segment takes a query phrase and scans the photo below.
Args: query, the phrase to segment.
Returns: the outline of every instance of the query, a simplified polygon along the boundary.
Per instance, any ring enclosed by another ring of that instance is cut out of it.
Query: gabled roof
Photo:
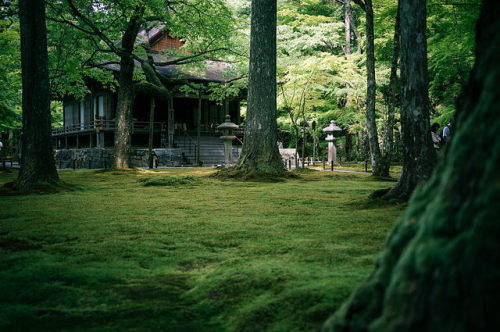
[[[200,67],[202,68],[185,65],[154,66],[158,73],[168,79],[183,79],[202,83],[207,82],[222,83],[230,80],[233,77],[229,77],[228,72],[230,69],[230,65],[224,62],[208,60],[204,60]],[[165,55],[155,54],[153,58],[155,62],[165,62],[169,58]],[[120,66],[115,64],[108,64],[101,67],[103,68],[117,72],[120,70]],[[140,68],[140,63],[136,61],[136,66]]]
[[[161,75],[168,79],[182,79],[202,83],[206,82],[223,83],[233,78],[228,75],[230,68],[230,64],[221,61],[206,60],[197,68],[193,65],[177,65],[155,66],[156,71]],[[165,27],[154,28],[148,30],[142,29],[137,36],[136,46],[144,44],[148,39],[151,46],[166,38],[173,40],[168,31]],[[167,54],[153,51],[153,60],[158,63],[177,59],[171,54]],[[117,72],[121,69],[118,64],[107,64],[100,67]],[[140,68],[140,65],[136,60],[136,66]]]

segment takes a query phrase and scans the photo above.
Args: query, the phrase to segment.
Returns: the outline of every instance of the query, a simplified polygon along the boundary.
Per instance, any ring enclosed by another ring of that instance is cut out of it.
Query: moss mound
[[[226,168],[221,168],[215,173],[210,176],[210,177],[221,180],[233,179],[242,181],[265,182],[282,182],[288,179],[297,179],[298,175],[288,171],[269,173],[271,172],[255,171],[246,169]]]
[[[166,176],[161,178],[144,178],[139,180],[140,184],[141,182],[143,186],[170,186],[174,187],[182,185],[191,185],[196,184],[199,182],[198,178],[190,176],[179,177],[171,176]]]
[[[74,191],[75,189],[70,185],[62,182],[58,183],[38,182],[32,189],[32,190],[26,193],[20,191],[16,181],[12,181],[4,184],[0,189],[0,196],[13,196],[31,194],[55,194],[61,192]]]

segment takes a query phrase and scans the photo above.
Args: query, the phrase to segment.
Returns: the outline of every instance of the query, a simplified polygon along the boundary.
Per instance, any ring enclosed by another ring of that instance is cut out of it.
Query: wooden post
[[[202,98],[202,92],[200,88],[198,95],[198,108],[196,112],[197,112],[197,121],[196,125],[197,129],[197,139],[195,157],[195,162],[198,167],[200,164],[200,138],[201,122],[201,118]]]
[[[173,102],[173,98],[171,95],[168,100],[167,118],[168,120],[167,126],[168,142],[168,146],[169,148],[173,148],[174,133],[175,126],[174,125],[174,113]]]
[[[149,131],[148,150],[148,154],[149,168],[152,169],[154,165],[153,164],[153,148],[154,128],[154,117],[155,101],[154,97],[150,97],[150,102]]]
[[[331,164],[331,171],[335,170],[334,169],[334,162],[332,159]]]
[[[89,158],[88,163],[88,168],[91,169],[91,161]]]
[[[368,162],[369,161],[365,160],[365,172],[368,172]]]
[[[240,125],[241,123],[241,113],[240,115],[241,109],[241,102],[239,101],[237,101],[237,111],[236,124]]]
[[[324,157],[323,156],[322,162],[323,166],[323,170],[326,170],[326,162]]]
[[[292,168],[291,165],[291,159],[288,159],[288,169],[290,170]]]
[[[229,115],[229,100],[227,99],[225,99],[224,103],[225,111],[225,115]]]
[[[206,99],[204,101],[204,123],[205,131],[208,130],[209,126],[209,101],[210,100]]]

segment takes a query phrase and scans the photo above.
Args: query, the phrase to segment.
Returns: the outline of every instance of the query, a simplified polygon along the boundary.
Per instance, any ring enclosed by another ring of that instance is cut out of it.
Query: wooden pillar
[[[91,92],[90,99],[90,119],[93,124],[91,127],[95,128],[95,119],[96,117],[94,103],[94,96],[93,92]]]
[[[206,99],[204,101],[204,124],[205,130],[208,130],[209,126],[209,101],[210,100]]]
[[[91,133],[93,132],[89,133],[89,148],[92,148],[93,146],[93,133]]]
[[[225,115],[229,115],[229,100],[227,99],[225,99],[224,103],[225,111]]]
[[[77,134],[76,137],[76,148],[79,149],[79,134]]]
[[[8,145],[8,152],[11,157],[15,156],[14,155],[14,133],[12,129],[10,129],[8,133],[8,140],[6,146]],[[3,153],[6,155],[7,151]],[[10,159],[13,160],[13,158]]]
[[[241,102],[239,101],[237,101],[237,112],[235,121],[236,121],[235,123],[239,125],[241,124],[241,112],[240,114],[241,108]]]
[[[200,89],[199,93],[198,98],[197,121],[196,125],[197,129],[197,138],[196,151],[196,155],[195,159],[196,161],[196,165],[199,166],[200,164],[200,136],[201,118],[202,98],[202,92]]]
[[[175,126],[174,125],[174,113],[173,102],[173,98],[174,97],[170,96],[168,102],[167,118],[168,118],[167,130],[168,134],[168,146],[169,148],[173,148],[174,133]]]
[[[150,97],[150,108],[149,129],[148,150],[148,156],[149,168],[152,169],[153,167],[153,147],[154,127],[154,117],[155,101],[154,97]]]
[[[69,137],[65,136],[65,149],[68,149],[68,138]]]

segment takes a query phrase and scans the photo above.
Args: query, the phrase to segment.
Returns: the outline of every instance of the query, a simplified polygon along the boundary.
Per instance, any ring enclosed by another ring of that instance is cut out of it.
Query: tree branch
[[[365,4],[363,0],[351,0],[355,3],[364,11],[366,12],[366,9]]]
[[[124,55],[122,51],[116,47],[114,43],[97,27],[86,17],[76,8],[73,2],[73,0],[66,0],[74,16],[78,17],[83,22],[111,49],[115,53],[120,56]]]

